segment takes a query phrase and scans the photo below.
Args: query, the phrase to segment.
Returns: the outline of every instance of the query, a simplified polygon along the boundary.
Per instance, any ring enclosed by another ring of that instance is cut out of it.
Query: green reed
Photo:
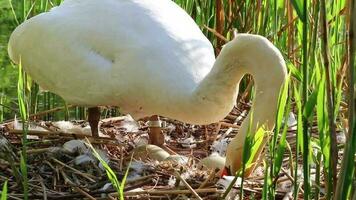
[[[1,193],[0,200],[6,200],[7,198],[7,188],[8,190],[7,185],[8,182],[6,180],[5,183],[3,185]]]
[[[114,188],[117,192],[118,196],[119,196],[120,200],[124,200],[124,188],[128,174],[130,167],[129,167],[131,163],[132,159],[132,157],[129,165],[121,182],[119,181],[114,171],[113,171],[105,160],[101,158],[100,154],[98,153],[87,138],[86,139],[87,143],[86,143],[90,148],[93,153],[93,155],[97,158],[104,168],[106,172],[108,178],[112,184]]]

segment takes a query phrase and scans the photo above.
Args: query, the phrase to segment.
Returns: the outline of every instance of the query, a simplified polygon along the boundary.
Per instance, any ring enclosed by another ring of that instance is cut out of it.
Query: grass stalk
[[[283,157],[286,146],[286,142],[287,124],[286,122],[289,114],[290,108],[290,98],[288,98],[288,93],[289,81],[290,75],[284,83],[280,90],[277,107],[277,113],[275,119],[275,127],[269,151],[270,157],[269,175],[268,180],[269,178],[268,187],[268,195],[269,199],[274,199],[275,197],[276,186],[276,182],[280,169],[281,169]],[[285,122],[283,126],[283,130],[282,131],[283,118]],[[276,143],[279,136],[279,144]],[[282,129],[281,137],[279,135]]]
[[[22,181],[24,196],[24,200],[28,199],[29,188],[28,184],[27,161],[27,140],[28,126],[29,126],[28,122],[29,116],[27,110],[28,112],[28,104],[26,92],[26,75],[22,68],[21,61],[20,59],[19,67],[18,86],[17,90],[18,96],[18,102],[22,123],[23,134],[22,137],[22,149],[20,157],[20,169],[22,176]]]
[[[249,164],[248,161],[252,155],[251,154],[251,150],[253,146],[254,141],[254,137],[255,136],[251,135],[251,128],[253,117],[253,110],[251,110],[250,119],[249,125],[244,143],[243,149],[242,162],[242,171],[241,175],[240,175],[242,179],[241,179],[240,198],[242,200],[244,195],[244,183],[245,177],[246,165]]]
[[[302,56],[303,60],[302,67],[303,76],[302,89],[303,109],[304,111],[306,104],[307,99],[308,101],[308,90],[309,86],[308,77],[308,30],[307,32],[308,26],[308,17],[307,0],[303,0],[303,20],[302,18],[303,24],[303,32],[302,37],[303,35],[302,44],[302,50],[303,54]],[[304,189],[304,198],[305,200],[309,200],[310,198],[310,176],[309,153],[309,142],[310,138],[309,131],[309,124],[307,116],[303,116],[303,149],[304,147],[303,154],[303,167]]]
[[[296,150],[295,161],[296,165],[294,170],[294,192],[293,190],[294,195],[294,199],[297,199],[298,195],[299,184],[298,181],[298,172],[299,152],[301,144],[301,139],[300,139],[303,133],[302,118],[302,104],[300,95],[298,89],[296,85],[295,84],[293,88],[294,90],[294,94],[297,110],[297,123],[296,142]]]
[[[270,181],[271,183],[271,180],[269,174],[270,173],[265,173],[264,179],[264,183],[262,193],[262,198],[263,200],[267,200],[268,198],[268,185],[271,185]],[[264,171],[267,172],[268,172],[268,165],[266,161],[264,159],[263,161]]]
[[[355,164],[356,140],[356,131],[355,125],[356,121],[355,112],[355,58],[355,52],[356,44],[355,46],[356,12],[356,5],[355,1],[351,1],[350,10],[350,20],[349,39],[348,44],[349,42],[348,56],[349,54],[348,79],[348,127],[347,142],[344,149],[344,155],[342,160],[341,169],[334,198],[334,200],[351,198],[351,190],[355,175]]]
[[[321,16],[321,20],[322,40],[321,44],[322,50],[322,54],[324,63],[324,67],[326,75],[326,98],[328,109],[329,127],[330,143],[331,141],[330,148],[330,153],[331,157],[330,162],[330,171],[332,179],[331,186],[332,187],[328,189],[333,191],[336,186],[337,176],[337,170],[338,154],[337,145],[336,130],[334,112],[334,92],[332,89],[332,78],[330,72],[330,58],[328,46],[329,46],[328,37],[328,27],[326,16],[326,0],[320,0],[321,11],[320,9]]]
[[[330,162],[330,169],[331,169],[329,173],[331,173],[332,181],[336,184],[332,184],[334,189],[336,188],[337,174],[337,164],[338,160],[337,151],[337,147],[336,130],[334,112],[334,91],[332,88],[332,78],[330,74],[330,64],[328,44],[329,44],[328,37],[328,26],[326,18],[326,9],[325,0],[321,0],[320,3],[321,11],[320,9],[321,19],[321,25],[322,35],[321,33],[322,41],[321,43],[323,59],[326,78],[326,98],[328,109],[329,127],[330,143],[330,153],[331,157]]]
[[[320,183],[321,167],[322,163],[321,160],[322,154],[323,153],[319,152],[317,154],[316,172],[315,189],[314,196],[314,200],[319,200],[320,198],[320,186],[321,188]]]
[[[224,32],[224,19],[225,17],[223,4],[223,0],[216,0],[216,30],[218,34],[224,35],[223,30]],[[217,38],[217,53],[219,53],[221,49],[223,44],[225,42],[218,37]]]

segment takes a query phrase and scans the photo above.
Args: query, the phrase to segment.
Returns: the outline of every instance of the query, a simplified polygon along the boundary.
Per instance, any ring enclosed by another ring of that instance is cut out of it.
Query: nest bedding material
[[[117,199],[117,194],[106,174],[102,165],[93,154],[91,149],[86,146],[84,138],[87,137],[101,157],[105,160],[116,174],[120,182],[128,169],[128,175],[124,189],[125,199],[218,199],[233,179],[226,177],[220,178],[216,171],[202,169],[197,166],[199,159],[203,158],[214,152],[223,154],[228,142],[237,132],[239,126],[243,120],[247,109],[240,110],[236,108],[221,123],[204,126],[195,126],[181,123],[175,120],[165,119],[166,125],[163,131],[165,135],[167,147],[173,152],[188,157],[187,162],[164,161],[160,162],[153,160],[132,158],[132,154],[137,146],[147,143],[148,138],[146,121],[135,122],[132,118],[125,116],[101,120],[100,130],[103,137],[99,140],[95,140],[88,135],[88,123],[83,121],[71,122],[35,122],[28,134],[29,142],[27,149],[27,163],[29,183],[29,199]],[[19,171],[19,153],[21,149],[21,135],[23,131],[19,130],[19,124],[17,121],[1,125],[0,142],[0,182],[8,181],[9,199],[22,199],[22,177]],[[263,167],[258,167],[251,177],[247,178],[244,183],[244,196],[260,199],[263,186]],[[283,169],[278,180],[277,196],[282,199],[289,196],[292,189],[293,179],[290,175],[288,158],[283,165]],[[230,193],[229,199],[237,199],[240,186],[239,180]],[[291,130],[289,134],[295,134]]]

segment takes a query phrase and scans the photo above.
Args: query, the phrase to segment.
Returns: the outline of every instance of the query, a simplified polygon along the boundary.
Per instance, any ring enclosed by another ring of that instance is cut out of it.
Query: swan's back
[[[71,103],[90,106],[99,105],[118,105],[128,112],[133,113],[137,112],[143,115],[161,113],[161,109],[167,109],[165,105],[173,103],[191,92],[210,70],[215,60],[212,46],[188,14],[170,0],[66,0],[60,6],[32,18],[20,25],[11,36],[9,44],[9,54],[12,60],[18,63],[20,59],[24,68],[42,87],[58,94]]]

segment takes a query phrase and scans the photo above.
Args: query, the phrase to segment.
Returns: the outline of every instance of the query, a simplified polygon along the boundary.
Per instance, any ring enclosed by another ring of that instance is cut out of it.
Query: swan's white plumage
[[[91,106],[100,105],[118,105],[126,111],[139,117],[151,114],[164,114],[160,109],[168,100],[172,104],[177,104],[179,99],[189,94],[211,69],[215,60],[213,49],[210,43],[204,36],[198,27],[185,11],[169,0],[134,0],[67,0],[62,4],[49,12],[38,15],[28,20],[17,28],[11,37],[9,45],[10,57],[17,63],[21,57],[24,68],[42,87],[58,94],[70,103],[74,104]]]
[[[187,13],[170,0],[65,0],[62,4],[49,12],[38,15],[24,22],[11,35],[9,43],[9,54],[12,60],[17,63],[21,62],[24,68],[43,88],[59,94],[69,103],[88,106],[107,105],[116,105],[136,118],[153,115],[161,115],[194,124],[207,124],[219,121],[227,115],[232,108],[236,100],[239,82],[245,73],[250,73],[254,78],[256,90],[253,106],[254,115],[250,132],[255,132],[259,126],[266,125],[267,130],[273,129],[279,90],[287,76],[285,63],[280,51],[264,37],[250,34],[238,34],[236,38],[225,45],[216,60],[214,54],[212,45]],[[226,164],[234,174],[239,168],[241,163],[242,148],[250,119],[250,114],[242,124],[239,133],[228,146]]]

